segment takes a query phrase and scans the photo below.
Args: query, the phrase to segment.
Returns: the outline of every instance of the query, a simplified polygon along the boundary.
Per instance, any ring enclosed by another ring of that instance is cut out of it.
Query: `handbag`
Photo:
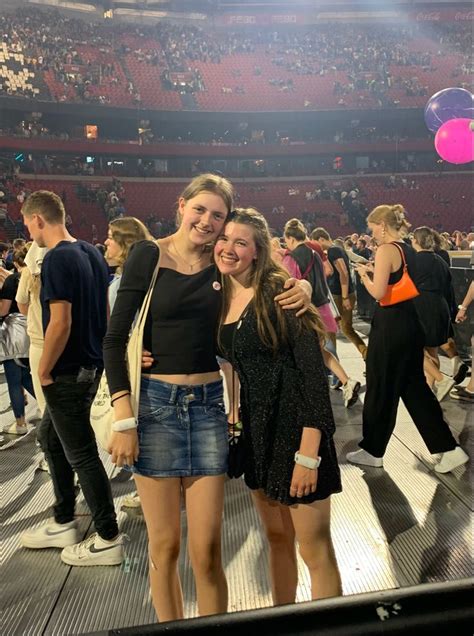
[[[15,360],[29,357],[29,351],[30,341],[27,332],[27,319],[22,313],[12,313],[5,316],[0,326],[0,363],[6,360]]]
[[[419,292],[409,274],[404,253],[401,247],[394,242],[392,244],[397,247],[401,255],[403,267],[403,271],[401,279],[392,285],[388,285],[387,290],[383,298],[378,301],[381,306],[390,306],[407,301],[419,296]]]
[[[130,401],[134,417],[138,418],[140,392],[142,360],[143,340],[143,335],[151,298],[156,282],[159,270],[160,257],[153,273],[150,285],[142,304],[138,317],[133,325],[128,343],[126,356],[130,383]],[[91,407],[90,422],[95,434],[96,439],[99,445],[108,452],[114,419],[114,412],[111,403],[111,397],[105,371],[103,371],[97,392]]]

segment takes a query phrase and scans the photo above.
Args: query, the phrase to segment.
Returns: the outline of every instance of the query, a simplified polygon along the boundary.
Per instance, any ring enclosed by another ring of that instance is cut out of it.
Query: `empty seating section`
[[[53,191],[61,197],[65,203],[67,213],[70,214],[73,221],[72,232],[76,237],[91,241],[91,227],[94,223],[98,230],[98,237],[103,241],[106,237],[107,224],[105,215],[98,204],[94,202],[85,202],[78,197],[77,190],[79,184],[84,184],[94,189],[98,189],[104,185],[88,180],[87,185],[84,181],[78,180],[77,182],[73,181],[44,179],[29,179],[25,178],[21,180],[30,191],[43,190]],[[8,203],[8,213],[13,222],[20,216],[21,204],[16,201]]]
[[[441,176],[416,176],[408,177],[408,182],[413,178],[418,189],[405,188],[399,185],[396,189],[385,188],[385,178],[361,178],[357,180],[366,195],[364,200],[369,210],[380,203],[402,203],[408,212],[410,222],[413,226],[426,225],[433,227],[441,227],[444,231],[469,230],[473,224],[473,188],[471,175],[445,175]]]
[[[161,44],[155,39],[124,35],[122,41],[124,45],[132,50],[124,55],[124,63],[128,69],[134,85],[140,96],[141,107],[162,110],[181,110],[181,99],[177,92],[163,90],[161,83],[161,74],[167,67],[166,63],[153,64],[146,62],[141,52],[157,51],[161,51]]]
[[[34,85],[35,73],[29,70],[26,64],[22,53],[10,47],[4,41],[0,43],[0,94],[4,92],[11,95],[16,96],[28,95],[32,97],[37,97],[40,93],[40,89]]]
[[[470,175],[448,174],[440,176],[407,175],[408,183],[415,179],[415,189],[399,185],[395,188],[386,188],[387,177],[357,177],[357,184],[361,192],[360,200],[370,209],[381,203],[400,203],[405,206],[412,226],[427,225],[451,232],[456,229],[467,230],[472,226],[472,181]],[[235,204],[241,207],[254,206],[265,214],[271,227],[281,229],[288,219],[295,216],[301,218],[305,212],[316,213],[315,223],[324,227],[334,236],[347,235],[354,229],[337,200],[306,200],[306,193],[314,190],[316,181],[284,181],[234,182],[237,194]],[[73,221],[73,235],[91,241],[91,226],[96,224],[98,240],[104,242],[106,235],[107,223],[105,214],[96,202],[85,202],[78,197],[78,185],[82,184],[93,191],[109,185],[107,181],[91,178],[74,181],[57,179],[30,179],[24,177],[25,187],[32,191],[43,189],[52,190],[65,199],[66,208]],[[160,218],[173,218],[179,195],[186,183],[180,182],[139,181],[122,179],[125,192],[125,202],[126,214],[145,219],[151,215]],[[326,183],[330,190],[340,191],[345,189],[344,179],[328,179]],[[17,201],[8,204],[9,217],[14,221],[19,217],[21,205]],[[273,210],[282,206],[279,211]]]

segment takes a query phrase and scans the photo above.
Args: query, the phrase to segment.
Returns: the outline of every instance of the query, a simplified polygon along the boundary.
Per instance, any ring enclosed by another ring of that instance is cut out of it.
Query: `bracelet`
[[[127,396],[131,395],[131,392],[127,392],[119,396],[112,399],[110,403],[111,405],[112,406],[113,406],[115,402],[124,397]]]
[[[314,458],[306,456],[301,454],[297,451],[294,456],[294,460],[296,464],[303,466],[309,469],[315,470],[320,466],[321,462],[321,457]]]
[[[458,310],[462,311],[467,312],[468,308],[467,307],[462,305],[458,305]]]
[[[120,432],[137,428],[137,420],[133,417],[115,421],[112,425],[112,430],[116,432]]]

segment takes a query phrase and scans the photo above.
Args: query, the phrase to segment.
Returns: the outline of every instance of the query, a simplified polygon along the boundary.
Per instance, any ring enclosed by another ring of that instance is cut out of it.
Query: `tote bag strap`
[[[146,320],[148,313],[152,295],[157,279],[160,267],[161,257],[161,251],[159,251],[157,263],[151,279],[150,285],[142,304],[136,323],[135,327],[138,331],[143,330]]]

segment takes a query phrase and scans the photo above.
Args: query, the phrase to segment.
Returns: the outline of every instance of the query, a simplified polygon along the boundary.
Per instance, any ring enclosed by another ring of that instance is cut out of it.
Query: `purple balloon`
[[[448,88],[440,91],[432,96],[426,105],[424,114],[426,125],[430,131],[435,132],[446,122],[452,119],[461,118],[474,119],[474,96],[468,90],[461,88]]]
[[[471,120],[466,118],[460,119],[453,119],[446,122],[440,127],[435,136],[435,147],[440,157],[446,161],[453,164],[462,164],[474,161],[474,134],[470,128]]]

